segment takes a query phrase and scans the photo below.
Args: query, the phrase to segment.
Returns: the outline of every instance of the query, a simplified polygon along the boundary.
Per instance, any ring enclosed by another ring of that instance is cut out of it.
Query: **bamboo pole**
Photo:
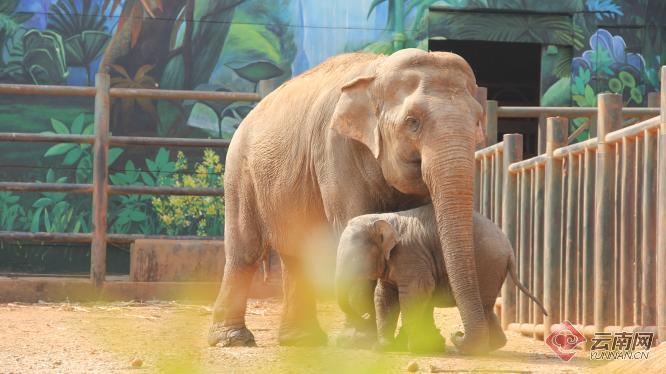
[[[563,117],[550,117],[547,123],[547,129],[545,181],[544,224],[544,303],[548,313],[544,321],[544,336],[550,335],[550,326],[560,322],[560,279],[561,265],[560,261],[562,245],[561,241],[562,179],[562,161],[553,157],[555,149],[566,145],[568,132],[568,119]]]
[[[578,181],[577,179],[579,167],[576,155],[569,154],[566,167],[568,176],[567,181],[566,218],[566,226],[564,260],[564,319],[572,322],[576,321],[576,310],[577,294],[576,290],[577,268],[576,260],[578,247],[577,244],[577,228],[578,222],[577,218],[578,203],[577,205],[578,189]]]
[[[642,220],[643,224],[642,229],[642,254],[641,258],[643,273],[641,281],[642,285],[641,294],[641,325],[646,326],[652,326],[656,324],[656,263],[657,233],[657,221],[655,201],[657,194],[656,162],[657,160],[657,135],[652,133],[648,130],[644,130],[643,165],[643,172],[644,176],[641,206]]]
[[[620,252],[619,287],[621,296],[619,300],[620,307],[619,322],[619,326],[629,326],[634,324],[634,293],[635,281],[633,265],[635,248],[634,235],[635,213],[634,209],[635,191],[635,145],[634,141],[626,138],[622,140],[621,167],[620,198],[619,202],[620,208]]]
[[[666,340],[666,285],[666,253],[666,65],[661,68],[661,98],[660,102],[661,118],[661,122],[659,140],[659,150],[657,190],[657,246],[656,250],[657,258],[657,286],[656,290],[657,308],[657,321],[659,340]]]
[[[518,188],[517,179],[517,175],[510,173],[508,169],[511,164],[522,159],[522,135],[518,134],[506,134],[504,138],[503,165],[503,186],[502,219],[502,230],[508,238],[515,252],[517,247],[517,216],[516,212]],[[502,288],[502,305],[501,324],[504,330],[509,324],[516,321],[516,286],[505,281]]]
[[[597,331],[603,331],[604,327],[609,326],[614,319],[614,310],[613,295],[615,291],[614,278],[614,212],[615,208],[614,199],[614,183],[615,179],[614,172],[615,165],[614,158],[614,151],[615,147],[611,144],[607,144],[605,138],[608,133],[620,128],[622,124],[621,110],[622,106],[622,97],[617,94],[599,94],[598,99],[599,116],[598,121],[598,138],[596,172],[596,187],[595,194],[597,200],[595,210],[595,253],[594,272],[595,276],[594,287],[594,324]]]
[[[530,226],[532,209],[531,208],[531,169],[521,170],[520,185],[519,227],[519,233],[518,260],[519,264],[518,269],[520,282],[524,285],[529,285],[530,259],[531,231]],[[518,299],[519,310],[519,316],[518,321],[521,323],[529,323],[529,300],[525,294],[521,292]]]
[[[540,300],[543,300],[544,255],[543,257],[544,250],[543,246],[544,242],[544,175],[545,169],[539,166],[535,166],[534,208],[533,223],[533,290],[534,295]],[[543,324],[543,315],[535,308],[533,324]],[[543,334],[535,334],[534,337],[539,338]]]
[[[109,133],[110,99],[109,93],[110,83],[110,76],[105,73],[96,73],[95,113],[95,142],[93,146],[94,151],[93,172],[92,219],[91,266],[91,280],[95,287],[101,287],[105,281],[106,269],[107,219],[108,199],[108,165]]]
[[[497,143],[498,113],[498,102],[494,100],[487,100],[486,115],[486,146],[490,146]]]

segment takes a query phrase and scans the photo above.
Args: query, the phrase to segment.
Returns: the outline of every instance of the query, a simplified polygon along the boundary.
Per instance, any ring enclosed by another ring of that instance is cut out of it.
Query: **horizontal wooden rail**
[[[41,232],[28,232],[0,231],[0,240],[13,240],[25,242],[62,243],[89,244],[92,240],[92,233],[63,233]],[[161,240],[165,239],[174,240],[223,240],[222,236],[192,236],[152,235],[130,234],[108,234],[107,237],[108,242],[119,244],[127,244],[140,239],[148,239]]]
[[[625,138],[634,138],[643,135],[646,130],[648,131],[657,132],[661,123],[661,117],[657,116],[641,122],[635,124],[631,126],[620,129],[610,133],[606,137],[606,143],[612,143],[620,141]]]
[[[537,167],[544,167],[547,159],[546,155],[540,155],[532,158],[514,163],[510,165],[508,169],[510,173],[517,173],[523,170],[532,168]]]
[[[153,195],[170,195],[193,196],[215,196],[224,194],[224,190],[220,188],[188,187],[154,186],[126,186],[114,185],[108,187],[108,194],[113,195],[126,195],[130,194]],[[25,192],[54,192],[77,193],[85,194],[93,192],[93,184],[53,183],[9,182],[0,182],[0,191]]]
[[[57,143],[93,144],[95,137],[91,135],[81,135],[59,134],[24,133],[0,133],[0,141],[13,142],[34,142]]]
[[[565,116],[570,118],[583,117],[589,117],[597,114],[598,111],[596,107],[538,107],[500,106],[497,111],[498,117],[523,118],[537,118],[541,116]],[[635,117],[654,116],[659,115],[659,107],[648,108],[632,107],[630,108],[623,108],[622,114],[627,117]]]
[[[585,141],[559,148],[554,151],[553,157],[556,159],[561,159],[565,157],[570,154],[578,154],[582,153],[587,149],[592,149],[596,148],[597,144],[597,137],[590,139]]]
[[[496,152],[502,152],[503,150],[503,142],[500,142],[490,146],[482,149],[475,152],[475,158],[477,159],[485,157]]]
[[[111,88],[108,92],[111,98],[143,98],[173,100],[195,100],[218,101],[260,101],[261,97],[258,93],[244,92],[202,91],[148,89]],[[0,84],[0,94],[31,95],[60,96],[75,96],[94,97],[96,94],[96,87],[90,87],[62,86],[44,85]]]
[[[199,147],[222,148],[226,148],[230,145],[230,140],[218,139],[203,139],[181,138],[140,137],[111,136],[108,143],[112,146],[154,146],[177,147]]]

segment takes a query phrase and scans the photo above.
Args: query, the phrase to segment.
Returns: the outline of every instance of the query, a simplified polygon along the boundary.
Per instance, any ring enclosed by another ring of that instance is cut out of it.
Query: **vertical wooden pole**
[[[656,289],[657,295],[657,322],[659,339],[662,341],[666,340],[666,285],[666,253],[666,65],[661,68],[661,95],[660,104],[661,120],[659,140],[659,150],[657,190],[657,246],[656,250],[657,258],[657,285]]]
[[[497,143],[498,117],[498,102],[494,100],[488,100],[486,110],[486,146],[490,146]]]
[[[535,175],[534,200],[533,231],[533,293],[539,300],[543,300],[543,291],[544,263],[543,259],[544,227],[544,174],[545,168],[537,166],[534,171]],[[534,318],[534,324],[539,324],[543,323],[543,315],[535,307]],[[543,336],[541,332],[535,332],[533,337],[537,338]]]
[[[594,232],[595,226],[594,222],[595,202],[595,183],[596,155],[594,150],[589,149],[584,152],[584,181],[583,194],[584,198],[583,205],[583,218],[582,229],[583,241],[582,248],[583,254],[582,299],[582,324],[588,326],[594,324]]]
[[[646,326],[656,326],[656,259],[657,237],[657,224],[655,198],[657,195],[657,180],[656,176],[657,172],[656,164],[657,158],[657,135],[645,130],[644,136],[643,161],[643,173],[644,175],[641,208],[643,227],[642,225],[642,257],[641,259],[643,271],[641,293],[641,325]]]
[[[503,180],[504,176],[502,163],[503,159],[499,150],[494,154],[495,171],[494,192],[494,196],[493,200],[495,205],[493,221],[499,226],[501,227],[502,209],[502,196]]]
[[[634,321],[634,294],[635,282],[633,265],[634,257],[634,225],[635,221],[634,202],[635,173],[634,169],[635,165],[635,144],[633,140],[625,138],[622,140],[621,167],[620,198],[619,202],[621,210],[620,217],[620,260],[619,279],[620,297],[619,302],[620,306],[619,325],[624,327],[633,325]]]
[[[567,158],[567,182],[566,217],[565,253],[564,266],[564,319],[572,322],[576,322],[576,311],[577,293],[576,291],[577,265],[576,261],[578,248],[577,243],[577,227],[578,223],[577,218],[578,203],[577,205],[578,189],[578,176],[579,166],[575,155],[569,154]]]
[[[482,189],[481,181],[482,165],[482,159],[475,159],[474,195],[474,211],[480,212],[481,199]]]
[[[540,155],[546,153],[547,121],[547,117],[545,114],[541,114],[538,119],[538,135],[537,154]]]
[[[481,208],[481,213],[487,218],[491,219],[491,191],[491,163],[488,155],[484,155],[482,162],[482,171],[481,175],[482,181]]]
[[[108,168],[107,164],[109,143],[110,98],[109,94],[110,82],[109,74],[101,72],[96,74],[96,85],[95,108],[95,133],[93,171],[92,220],[91,267],[91,280],[95,287],[101,287],[105,281],[106,269],[107,220],[108,196]]]
[[[503,185],[502,220],[502,228],[509,240],[515,252],[517,247],[517,209],[518,179],[517,174],[510,174],[508,169],[511,164],[516,162],[522,160],[522,134],[506,134],[503,139],[504,143],[503,162]],[[501,323],[503,329],[507,329],[508,325],[516,321],[516,286],[509,280],[504,282],[501,293],[502,297],[502,308]]]
[[[635,143],[635,162],[633,166],[635,178],[633,182],[634,186],[635,197],[632,202],[632,206],[635,222],[633,233],[632,244],[634,249],[633,254],[633,264],[632,269],[634,273],[634,297],[633,314],[634,318],[633,325],[640,325],[641,321],[641,292],[642,283],[641,279],[643,274],[642,265],[642,231],[643,223],[641,211],[642,196],[643,190],[643,145],[645,141],[645,137],[637,137]]]
[[[482,123],[484,134],[484,138],[482,142],[476,144],[476,149],[478,150],[489,146],[486,139],[487,131],[487,88],[483,87],[477,87],[475,94],[475,98],[480,105],[482,106],[485,117],[482,119]]]
[[[520,184],[519,234],[519,250],[517,259],[519,263],[518,272],[520,282],[524,285],[529,284],[531,232],[530,228],[532,208],[531,207],[531,174],[529,169],[524,169],[521,171]],[[521,292],[518,299],[519,311],[519,323],[524,324],[529,322],[529,300],[525,294]]]
[[[605,140],[607,134],[622,127],[622,96],[617,94],[599,94],[598,99],[598,135],[596,181],[595,234],[595,261],[594,266],[595,270],[594,293],[594,324],[597,331],[602,331],[614,318],[614,305],[613,301],[615,292],[614,277],[614,243],[615,239],[614,228],[614,217],[615,205],[614,198],[615,164],[614,155],[615,145],[607,144]]]
[[[556,149],[567,145],[568,131],[568,119],[563,117],[550,117],[547,122],[546,162],[545,175],[544,237],[544,303],[548,313],[544,320],[544,336],[549,336],[551,325],[560,323],[560,285],[562,239],[561,235],[562,229],[562,198],[562,161],[554,159],[553,154]]]

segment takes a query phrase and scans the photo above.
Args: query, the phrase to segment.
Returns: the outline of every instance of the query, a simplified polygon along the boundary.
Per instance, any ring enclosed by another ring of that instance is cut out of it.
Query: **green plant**
[[[74,67],[82,67],[86,69],[88,85],[92,83],[91,70],[91,63],[100,55],[111,36],[106,30],[105,23],[106,19],[97,3],[87,0],[82,0],[81,10],[77,6],[75,0],[60,0],[50,7],[51,13],[48,18],[47,28],[57,32],[63,37],[67,64]]]
[[[159,219],[169,235],[189,234],[194,233],[199,236],[214,235],[221,235],[223,230],[224,208],[223,196],[169,196],[152,198],[152,204]],[[192,174],[184,174],[188,169],[188,161],[182,152],[178,153],[175,168],[178,173],[174,174],[173,185],[184,187],[223,187],[223,166],[220,162],[220,156],[210,149],[205,149],[202,162],[195,163]]]
[[[3,0],[0,4],[0,47],[4,46],[6,37],[12,35],[22,23],[30,19],[35,14],[27,12],[17,12],[16,10],[18,7],[20,0]]]
[[[113,208],[110,220],[110,232],[123,233],[139,231],[144,234],[149,234],[156,233],[160,222],[155,222],[154,213],[150,204],[151,196],[134,194],[130,195],[113,196],[110,202]],[[123,172],[118,172],[110,175],[111,182],[115,185],[144,185],[140,179],[142,171],[136,167],[132,161],[128,160],[125,165]]]
[[[58,34],[52,31],[47,30],[41,31],[34,29],[30,29],[23,36],[23,57],[22,62],[23,68],[34,84],[63,84],[68,75],[62,37]]]
[[[10,192],[0,192],[0,230],[14,230],[14,225],[25,215],[25,211],[19,202],[20,198],[21,197]]]
[[[42,227],[47,232],[70,232],[77,233],[82,231],[89,231],[85,213],[82,211],[76,214],[73,206],[66,199],[67,193],[53,192],[42,192],[40,198],[34,202],[27,215],[30,222],[30,231],[35,232],[40,231]],[[66,183],[67,177],[56,178],[54,171],[49,169],[46,176],[46,183]]]
[[[63,156],[62,165],[76,165],[75,179],[77,183],[85,183],[90,180],[92,168],[92,157],[90,144],[60,143],[49,148],[44,155],[46,157]],[[70,127],[55,118],[51,118],[51,125],[54,131],[42,132],[45,134],[62,134],[85,135],[92,135],[94,131],[94,122],[84,126],[85,120],[85,114],[81,113],[74,119]],[[108,155],[108,165],[113,164],[124,151],[119,148],[110,148]]]

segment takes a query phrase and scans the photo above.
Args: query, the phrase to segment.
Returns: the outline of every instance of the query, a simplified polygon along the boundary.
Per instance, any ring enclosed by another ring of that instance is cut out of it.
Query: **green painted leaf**
[[[68,152],[70,150],[75,147],[77,147],[77,144],[69,143],[59,143],[49,148],[45,154],[43,155],[46,157],[64,154]]]
[[[630,95],[632,99],[635,103],[640,104],[642,103],[643,99],[643,95],[639,89],[635,87],[632,87],[630,91]]]
[[[81,113],[73,120],[72,124],[71,133],[74,134],[80,134],[82,133],[85,117],[86,116],[82,113]]]
[[[219,118],[215,110],[205,103],[198,102],[194,104],[187,123],[190,126],[202,129],[216,134],[219,130]]]
[[[50,120],[52,126],[56,133],[57,134],[70,134],[70,132],[67,126],[62,122],[56,119],[52,118]]]
[[[570,78],[566,77],[560,79],[547,89],[543,96],[541,100],[541,106],[569,106],[571,97],[571,89]]]
[[[142,212],[138,211],[131,211],[129,215],[129,217],[132,221],[139,222],[146,220],[147,218],[146,214]]]
[[[63,164],[66,165],[72,165],[78,160],[82,153],[82,151],[80,147],[76,147],[74,148],[68,152],[63,160]]]
[[[40,215],[41,217],[42,208],[38,208],[34,213],[32,217],[30,229],[31,232],[38,232],[39,230],[40,224]]]
[[[621,71],[618,76],[619,76],[619,78],[625,86],[630,87],[635,87],[636,83],[635,79],[632,74],[629,73],[625,71]]]
[[[590,85],[587,85],[585,89],[585,99],[588,105],[586,106],[592,106],[596,104],[596,96],[593,89]]]
[[[243,78],[253,82],[269,79],[282,75],[284,72],[277,66],[275,64],[268,61],[256,61],[248,63],[240,62],[230,62],[225,64]]]
[[[109,149],[107,164],[108,166],[112,165],[123,152],[123,149],[119,148],[113,148]]]
[[[53,202],[53,200],[49,198],[43,197],[39,199],[34,203],[33,203],[32,207],[37,208],[42,208],[51,205]]]
[[[615,78],[611,78],[609,81],[609,87],[611,91],[617,93],[621,92],[624,86],[622,82],[619,79]]]

